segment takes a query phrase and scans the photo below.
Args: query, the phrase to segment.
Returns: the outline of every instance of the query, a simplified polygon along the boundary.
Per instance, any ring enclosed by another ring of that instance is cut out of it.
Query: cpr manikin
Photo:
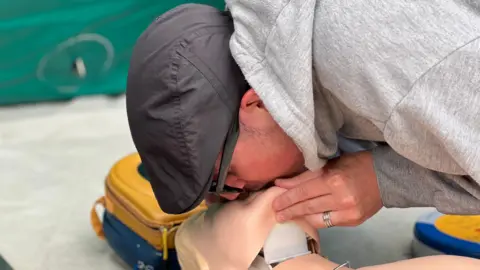
[[[207,211],[196,215],[186,220],[177,232],[176,243],[178,256],[183,269],[197,269],[222,270],[233,269],[237,270],[256,269],[262,269],[261,263],[262,259],[258,255],[267,242],[266,253],[272,249],[267,247],[273,243],[266,241],[273,228],[277,225],[271,205],[274,198],[282,193],[283,189],[275,187],[263,192],[256,193],[244,200],[238,200],[223,204],[212,204]],[[318,232],[304,222],[298,221],[279,229],[298,234],[303,234],[303,242],[307,245],[306,234],[318,243]],[[263,263],[265,269],[269,269],[267,264]],[[193,253],[197,255],[192,258]],[[255,259],[256,263],[252,264]]]
[[[195,215],[186,220],[178,230],[176,236],[176,246],[178,259],[183,270],[265,270],[269,269],[282,270],[294,270],[298,269],[307,270],[332,270],[340,265],[330,261],[313,252],[306,252],[298,240],[290,241],[295,246],[287,252],[297,254],[297,256],[273,265],[267,264],[265,258],[269,257],[268,253],[259,256],[260,250],[266,253],[277,247],[270,259],[279,254],[278,250],[285,248],[282,243],[275,240],[279,233],[284,235],[288,233],[301,235],[302,230],[319,244],[318,232],[301,219],[284,227],[277,224],[274,211],[271,206],[273,199],[286,190],[276,187],[272,187],[265,191],[254,194],[245,200],[236,200],[222,205],[218,204],[211,205],[207,211]],[[453,270],[457,269],[468,270],[480,270],[480,261],[466,258],[446,256],[435,256],[383,265],[361,268],[361,270],[415,270],[426,269]],[[339,270],[348,270],[353,268],[340,267]]]

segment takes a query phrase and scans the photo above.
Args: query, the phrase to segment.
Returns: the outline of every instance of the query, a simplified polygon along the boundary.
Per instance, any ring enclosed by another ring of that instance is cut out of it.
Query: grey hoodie
[[[348,138],[380,142],[373,150],[374,164],[384,206],[393,207],[433,206],[443,213],[480,214],[480,1],[442,0],[417,1],[403,0],[226,0],[227,6],[234,18],[235,30],[230,44],[233,55],[249,82],[262,99],[274,118],[302,150],[308,169],[315,169],[324,165],[327,158],[334,155],[338,146],[338,134]]]

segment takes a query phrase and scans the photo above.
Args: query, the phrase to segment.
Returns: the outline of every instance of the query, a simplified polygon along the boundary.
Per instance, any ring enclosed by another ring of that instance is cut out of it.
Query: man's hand
[[[352,154],[348,154],[332,160],[323,168],[316,172],[308,171],[289,179],[279,179],[274,182],[278,186],[289,190],[277,197],[273,203],[273,207],[277,214],[277,221],[282,222],[301,217],[305,218],[311,225],[317,228],[325,228],[326,224],[323,220],[323,212],[331,211],[331,221],[334,226],[354,226],[359,225],[378,212],[382,206],[382,202],[373,165],[371,153],[366,151]]]

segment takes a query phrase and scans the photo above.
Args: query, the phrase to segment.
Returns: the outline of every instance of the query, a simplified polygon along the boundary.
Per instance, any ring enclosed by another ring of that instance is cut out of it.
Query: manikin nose
[[[225,184],[231,187],[242,189],[245,187],[246,183],[245,181],[241,180],[238,177],[228,174],[225,180]]]

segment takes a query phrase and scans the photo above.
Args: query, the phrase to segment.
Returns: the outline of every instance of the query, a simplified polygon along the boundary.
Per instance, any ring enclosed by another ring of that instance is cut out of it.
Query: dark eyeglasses
[[[225,183],[233,154],[238,139],[239,133],[239,128],[238,117],[234,117],[225,141],[219,168],[218,178],[213,180],[208,193],[214,193],[218,194],[227,193],[243,193],[246,191],[243,189],[237,188],[225,185]],[[211,177],[215,174],[213,169]]]

